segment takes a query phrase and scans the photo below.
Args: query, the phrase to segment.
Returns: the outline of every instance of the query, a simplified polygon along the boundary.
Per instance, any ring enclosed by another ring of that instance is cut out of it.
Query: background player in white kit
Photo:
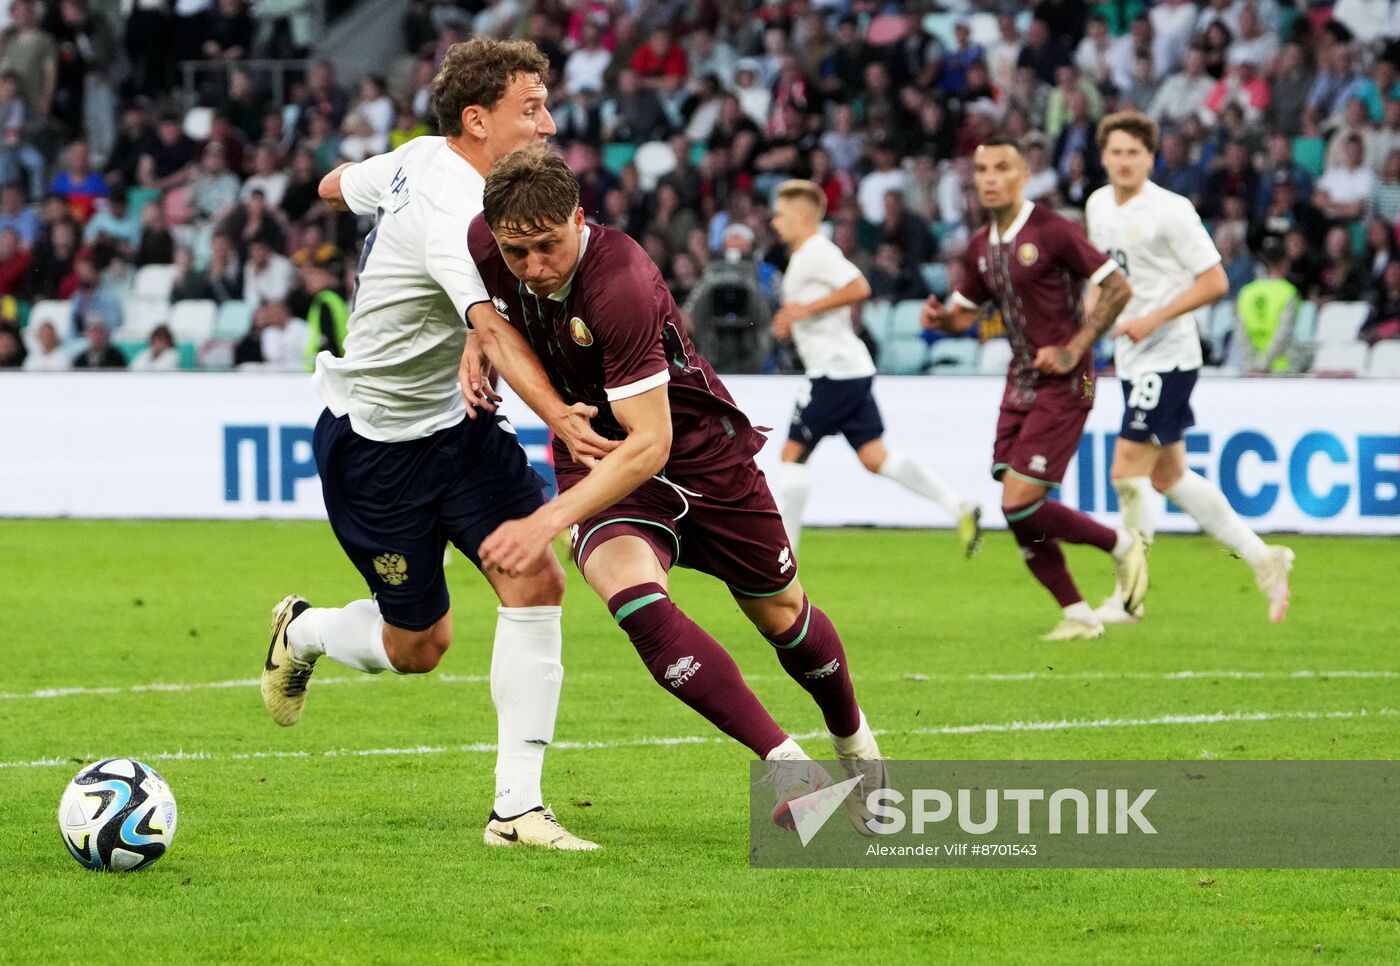
[[[783,306],[774,317],[774,334],[779,340],[792,338],[809,380],[805,395],[799,399],[784,448],[777,498],[793,552],[798,548],[804,510],[811,486],[807,460],[823,437],[842,433],[867,471],[892,479],[911,491],[942,506],[957,522],[958,535],[964,554],[970,558],[980,546],[980,508],[961,499],[948,484],[924,466],[902,454],[888,450],[883,440],[884,425],[872,391],[876,367],[865,344],[855,335],[850,307],[870,297],[871,288],[861,272],[820,230],[826,207],[825,192],[810,180],[789,180],[778,187],[772,226],[791,253],[782,281]]]
[[[364,245],[343,359],[321,352],[313,380],[326,404],[313,441],[331,528],[374,595],[339,608],[312,608],[301,596],[288,596],[275,608],[262,688],[268,710],[279,724],[291,725],[301,717],[308,680],[321,655],[367,673],[432,671],[451,642],[452,613],[441,565],[449,541],[480,566],[477,547],[501,523],[528,515],[543,503],[543,480],[531,469],[512,429],[479,393],[467,392],[486,411],[468,410],[458,378],[470,323],[492,357],[509,362],[516,390],[581,457],[600,457],[614,446],[587,428],[594,407],[564,405],[523,339],[498,316],[467,249],[468,226],[481,209],[485,177],[495,160],[556,131],[545,104],[548,62],[532,43],[477,40],[451,47],[433,84],[441,137],[419,137],[388,154],[338,168],[323,179],[319,193],[328,203],[377,220]],[[545,747],[552,739],[562,680],[560,617],[565,575],[551,554],[539,569],[516,577],[486,574],[500,601],[491,668],[491,689],[498,716],[497,797],[483,837],[488,845],[533,845],[572,851],[597,848],[565,830],[542,804],[541,775]]]
[[[1132,282],[1133,296],[1115,327],[1115,368],[1123,386],[1126,408],[1114,455],[1112,477],[1127,528],[1153,535],[1153,489],[1165,495],[1194,518],[1203,529],[1248,562],[1268,600],[1270,620],[1282,621],[1289,601],[1288,576],[1295,555],[1286,547],[1265,545],[1231,507],[1217,486],[1187,468],[1184,432],[1195,423],[1189,400],[1202,361],[1196,314],[1226,293],[1228,285],[1219,254],[1190,201],[1149,181],[1158,142],[1158,125],[1140,112],[1126,111],[1104,117],[1096,135],[1110,183],[1094,192],[1085,204],[1089,240],[1118,261]],[[1096,612],[1104,622],[1131,623],[1142,616],[1125,610],[1118,589]]]

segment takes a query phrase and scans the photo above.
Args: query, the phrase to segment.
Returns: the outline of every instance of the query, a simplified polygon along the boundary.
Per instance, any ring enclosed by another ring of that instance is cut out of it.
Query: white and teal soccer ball
[[[65,845],[76,860],[92,871],[131,871],[150,865],[167,852],[176,831],[177,809],[172,791],[159,773],[134,759],[112,758],[85,767],[71,780],[59,804],[58,822]]]

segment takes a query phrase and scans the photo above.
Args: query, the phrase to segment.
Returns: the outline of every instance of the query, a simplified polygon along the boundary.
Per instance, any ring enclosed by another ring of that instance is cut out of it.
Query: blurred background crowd
[[[532,38],[548,56],[556,142],[579,177],[588,217],[634,236],[657,261],[707,351],[724,371],[791,371],[796,360],[766,337],[786,254],[769,227],[771,191],[787,177],[811,178],[827,193],[830,237],[868,275],[875,297],[860,320],[887,372],[976,370],[980,353],[943,350],[910,326],[907,306],[957,284],[957,257],[982,218],[970,173],[973,146],[997,129],[1020,137],[1030,169],[1027,197],[1073,214],[1103,181],[1093,129],[1103,113],[1135,105],[1163,125],[1156,181],[1193,199],[1225,259],[1231,298],[1201,329],[1210,363],[1252,371],[1367,371],[1370,345],[1400,337],[1400,70],[1400,3],[1382,0],[1282,4],[1279,0],[1045,0],[1014,6],[959,0],[928,4],[848,0],[502,0],[363,0],[388,12],[402,42],[381,64],[340,65],[315,46],[319,34],[356,8],[278,0],[8,0],[0,24],[0,367],[304,368],[317,349],[340,347],[364,223],[324,207],[315,189],[324,172],[434,132],[430,83],[447,47],[476,33]],[[998,337],[996,315],[983,319],[977,342]],[[1332,337],[1347,350],[1321,351]]]

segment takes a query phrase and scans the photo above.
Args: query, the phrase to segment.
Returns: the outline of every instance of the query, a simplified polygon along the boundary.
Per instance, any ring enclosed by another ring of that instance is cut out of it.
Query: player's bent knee
[[[503,606],[513,607],[558,606],[562,603],[566,586],[566,578],[562,567],[552,556],[537,571],[514,578],[498,586],[498,595]]]
[[[410,631],[392,626],[386,626],[384,642],[386,652],[395,671],[402,674],[424,674],[436,669],[451,642],[451,627],[450,616],[446,616],[430,627],[420,631]]]
[[[1166,469],[1158,468],[1151,474],[1151,482],[1153,487],[1158,493],[1165,494],[1175,486],[1182,477],[1183,473],[1177,466]]]

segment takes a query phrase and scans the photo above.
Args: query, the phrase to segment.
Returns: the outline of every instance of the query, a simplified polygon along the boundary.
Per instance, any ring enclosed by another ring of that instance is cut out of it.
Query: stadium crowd
[[[579,179],[588,216],[637,237],[702,330],[727,311],[713,290],[748,272],[756,298],[775,300],[786,254],[769,226],[771,191],[786,178],[811,178],[826,192],[831,239],[867,273],[876,300],[898,303],[946,293],[956,281],[956,258],[982,219],[970,173],[973,147],[999,128],[1021,139],[1030,170],[1027,197],[1073,213],[1102,182],[1094,125],[1108,111],[1136,105],[1164,126],[1156,180],[1193,200],[1220,248],[1238,309],[1221,332],[1204,332],[1210,361],[1262,371],[1302,371],[1308,364],[1300,307],[1363,302],[1352,336],[1370,342],[1400,337],[1400,79],[1400,2],[1361,0],[1286,6],[1274,0],[1038,1],[1016,8],[959,0],[932,5],[855,0],[614,0],[410,1],[402,26],[404,55],[350,84],[320,59],[292,73],[282,104],[246,57],[295,55],[282,20],[254,15],[245,0],[11,1],[0,23],[0,368],[305,366],[318,347],[338,348],[366,226],[320,202],[316,185],[326,171],[434,132],[431,81],[447,47],[478,31],[529,37],[549,56],[556,141]],[[723,368],[785,369],[793,357],[756,339]],[[227,64],[187,90],[178,83],[178,64],[189,59]],[[773,305],[738,310],[762,329]],[[995,338],[998,320],[988,317],[979,337]]]

